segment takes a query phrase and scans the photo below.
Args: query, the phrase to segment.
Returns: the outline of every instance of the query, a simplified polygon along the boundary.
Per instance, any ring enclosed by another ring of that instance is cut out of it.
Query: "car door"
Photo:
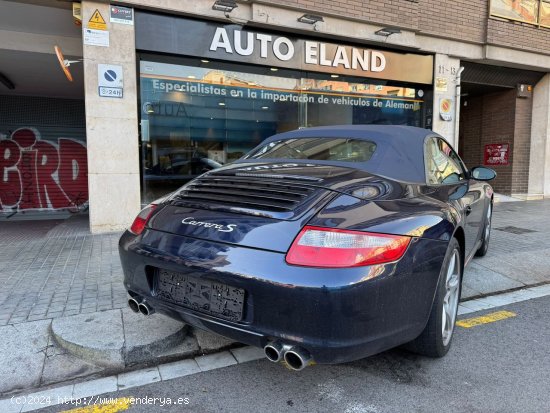
[[[444,139],[437,137],[431,137],[426,143],[426,162],[428,183],[435,185],[456,185],[462,182],[467,186],[467,191],[462,197],[457,200],[458,208],[464,213],[465,251],[465,256],[468,257],[474,253],[483,215],[482,188],[476,180],[470,180],[464,164],[449,144]]]
[[[486,206],[484,192],[484,184],[472,178],[461,159],[449,145],[449,156],[466,174],[468,181],[468,191],[460,200],[464,208],[465,214],[465,237],[469,238],[469,245],[472,247],[466,251],[470,253],[465,257],[467,258],[475,252],[477,241],[481,239],[481,231],[483,230],[485,213],[484,213]]]

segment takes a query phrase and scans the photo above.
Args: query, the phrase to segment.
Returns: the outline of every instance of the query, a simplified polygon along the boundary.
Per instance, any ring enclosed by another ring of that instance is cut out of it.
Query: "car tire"
[[[481,257],[486,255],[489,245],[491,229],[492,213],[492,201],[488,207],[487,211],[485,215],[484,226],[482,237],[482,243],[478,250],[476,251],[475,256]]]
[[[415,339],[405,345],[406,349],[425,356],[436,358],[443,357],[448,351],[451,345],[458,309],[461,291],[462,272],[463,272],[461,248],[456,238],[452,238],[449,244],[443,263],[440,274],[436,293],[428,321],[422,333]]]

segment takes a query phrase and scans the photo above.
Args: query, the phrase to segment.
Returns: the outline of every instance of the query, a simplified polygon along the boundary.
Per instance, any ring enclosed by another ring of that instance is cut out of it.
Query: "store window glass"
[[[541,19],[540,24],[544,24],[542,22],[543,17],[548,6],[548,0],[491,0],[491,15],[499,17],[503,17],[508,19],[521,21],[534,24],[539,24],[539,7],[542,8],[541,13]]]
[[[550,0],[542,0],[540,7],[541,7],[540,16],[540,23],[541,25],[546,27],[550,27]]]
[[[141,83],[141,145],[143,202],[149,202],[176,189],[194,177],[240,158],[266,138],[277,133],[308,126],[343,124],[398,124],[424,127],[424,110],[425,86],[403,85],[392,85],[387,82],[325,74],[310,73],[294,70],[250,66],[196,59],[178,58],[177,62],[142,60],[140,65]]]

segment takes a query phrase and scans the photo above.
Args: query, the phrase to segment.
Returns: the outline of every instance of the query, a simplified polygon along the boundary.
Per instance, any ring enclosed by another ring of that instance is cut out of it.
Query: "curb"
[[[188,325],[168,318],[153,315],[146,318],[140,315],[136,315],[125,309],[119,309],[96,313],[78,315],[53,319],[50,328],[51,338],[63,349],[75,356],[89,363],[109,369],[115,369],[119,370],[133,364],[147,363],[160,360],[176,349],[176,357],[179,345],[181,353],[185,354],[195,349],[185,341],[188,331]]]
[[[460,303],[466,303],[469,301],[481,299],[500,295],[504,294],[511,293],[527,289],[530,289],[540,287],[547,285],[550,285],[550,281],[543,281],[536,283],[523,285],[523,286],[516,287],[503,290],[495,291],[487,293],[477,294],[464,299],[460,299]]]
[[[74,407],[76,401],[84,399],[86,403],[91,397],[154,383],[161,382],[240,364],[265,358],[262,349],[251,347],[242,347],[207,355],[187,359],[143,369],[125,372],[120,374],[82,382],[44,389],[24,396],[14,396],[0,400],[0,411],[4,413],[18,413],[24,411],[33,411],[51,406],[64,404],[65,409]],[[470,300],[467,307],[461,304],[459,315],[469,314],[474,312],[488,310],[506,305],[543,297],[550,296],[550,284],[527,288],[521,291],[508,292],[483,299]],[[36,404],[30,405],[28,400],[47,400],[49,396],[55,402],[42,405]]]

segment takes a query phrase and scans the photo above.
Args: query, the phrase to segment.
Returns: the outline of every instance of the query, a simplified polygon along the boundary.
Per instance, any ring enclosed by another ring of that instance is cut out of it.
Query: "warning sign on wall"
[[[91,29],[102,30],[107,30],[107,26],[105,21],[98,9],[96,9],[89,21],[87,26]]]
[[[497,144],[489,144],[485,145],[484,150],[484,165],[492,166],[497,165],[509,165],[509,143],[499,143]]]

